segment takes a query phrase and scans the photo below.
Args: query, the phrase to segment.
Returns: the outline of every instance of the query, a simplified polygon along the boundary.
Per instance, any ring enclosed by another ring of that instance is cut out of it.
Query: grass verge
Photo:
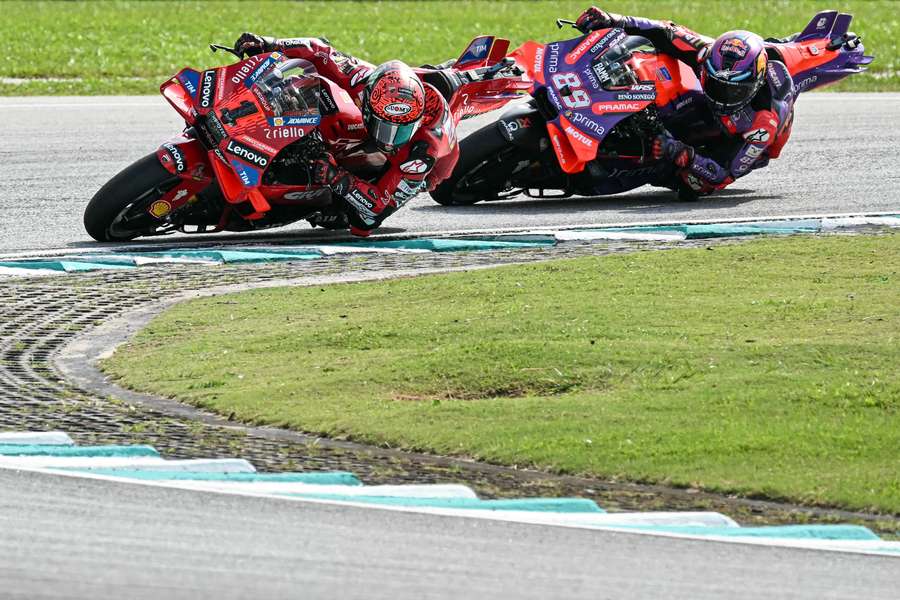
[[[416,65],[457,56],[473,36],[485,32],[509,38],[516,44],[529,39],[549,41],[571,37],[555,28],[555,17],[574,18],[590,3],[586,0],[526,3],[508,0],[412,2],[277,2],[250,0],[240,2],[190,2],[160,1],[70,2],[6,1],[0,23],[0,95],[59,94],[157,94],[159,85],[184,66],[203,68],[230,62],[229,57],[209,53],[208,42],[231,43],[244,30],[279,36],[327,36],[338,48],[376,63],[398,57]],[[713,0],[611,0],[602,5],[608,10],[676,21],[713,36],[727,29],[746,28],[768,36],[782,36],[800,30],[816,12],[827,6],[817,0],[768,0],[745,4]],[[891,0],[843,0],[838,8],[855,15],[854,29],[877,56],[870,73],[852,77],[834,88],[847,91],[900,89],[897,42],[900,32],[895,2]]]
[[[900,272],[900,235],[865,237],[785,238],[727,246],[578,259],[376,283],[264,290],[192,301],[164,313],[102,365],[129,387],[171,396],[243,420],[410,448],[582,474],[681,485],[818,504],[900,513]]]

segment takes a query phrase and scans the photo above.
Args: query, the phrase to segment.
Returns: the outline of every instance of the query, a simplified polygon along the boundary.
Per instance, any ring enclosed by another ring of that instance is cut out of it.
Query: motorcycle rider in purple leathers
[[[692,67],[699,78],[707,106],[705,127],[694,124],[678,137],[685,139],[690,135],[704,149],[704,153],[670,135],[660,135],[653,141],[653,157],[675,164],[678,186],[690,197],[708,194],[721,189],[753,170],[766,166],[770,160],[778,157],[791,132],[795,97],[793,81],[787,68],[782,62],[768,58],[762,37],[743,30],[730,31],[713,40],[674,23],[614,14],[592,7],[584,11],[575,24],[583,32],[614,27],[621,28],[629,35],[641,36],[649,40],[659,52],[667,54]],[[676,130],[681,111],[663,120],[669,131]],[[706,139],[696,133],[706,128]]]

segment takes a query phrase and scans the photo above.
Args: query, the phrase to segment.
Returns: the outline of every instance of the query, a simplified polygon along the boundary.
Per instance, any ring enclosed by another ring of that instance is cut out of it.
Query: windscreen
[[[274,117],[311,117],[319,115],[319,81],[315,67],[308,61],[301,59],[292,59],[280,64],[258,79],[255,85],[257,89],[270,105]]]

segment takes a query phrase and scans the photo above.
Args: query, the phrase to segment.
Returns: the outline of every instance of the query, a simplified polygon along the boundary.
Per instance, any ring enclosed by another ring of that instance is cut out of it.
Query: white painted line
[[[0,434],[0,445],[65,445],[69,446],[74,445],[74,441],[64,432],[5,432]]]
[[[146,456],[136,457],[65,457],[43,456],[0,456],[0,467],[23,468],[36,469],[58,467],[96,467],[100,468],[123,467],[136,468],[140,465],[149,465],[157,463],[166,463],[163,458]]]
[[[214,459],[168,460],[158,457],[64,457],[42,456],[0,456],[0,467],[37,469],[70,468],[99,468],[144,469],[211,472],[255,472],[254,466],[244,459]]]
[[[21,277],[49,276],[56,275],[65,275],[67,272],[50,269],[36,269],[16,268],[0,266],[0,276]]]
[[[592,231],[559,231],[554,234],[557,240],[562,241],[579,241],[600,240],[604,239],[613,240],[642,241],[681,241],[686,239],[686,233],[673,231],[668,233],[662,232],[655,233],[647,232],[630,232],[624,231],[614,232]]]
[[[250,482],[177,480],[177,486],[189,489],[231,492],[249,492],[263,494],[331,494],[345,496],[367,496],[409,498],[459,498],[476,499],[477,495],[472,489],[464,485],[452,484],[400,485],[353,486],[312,484],[303,482]]]
[[[162,107],[167,105],[156,102],[149,102],[145,103],[137,102],[99,102],[95,103],[41,103],[19,104],[0,104],[0,111],[8,109],[29,108],[27,109],[40,108],[49,108],[54,109],[62,107],[71,108],[79,108],[92,109],[98,107]]]
[[[635,513],[561,513],[505,510],[498,511],[478,511],[478,518],[542,525],[556,525],[586,528],[607,528],[619,526],[672,526],[721,527],[738,528],[738,524],[728,516],[714,512],[657,512]],[[462,517],[469,516],[469,510],[443,507],[415,507],[418,512]],[[368,506],[359,502],[358,506]],[[353,503],[352,499],[345,502]]]
[[[244,459],[188,459],[184,460],[169,460],[137,465],[112,466],[97,464],[78,468],[119,469],[125,471],[141,470],[146,471],[172,471],[214,473],[255,473],[256,469],[250,462]]]
[[[828,230],[851,226],[866,225],[881,225],[888,226],[893,228],[900,227],[900,218],[896,217],[845,217],[841,218],[830,218],[822,219],[821,223],[821,227]]]

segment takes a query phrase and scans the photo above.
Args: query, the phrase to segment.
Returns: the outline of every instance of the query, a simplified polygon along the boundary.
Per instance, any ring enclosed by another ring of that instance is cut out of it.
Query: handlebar
[[[577,29],[577,25],[575,21],[564,19],[558,18],[556,20],[556,24],[559,29],[562,29],[564,25],[569,25]]]

